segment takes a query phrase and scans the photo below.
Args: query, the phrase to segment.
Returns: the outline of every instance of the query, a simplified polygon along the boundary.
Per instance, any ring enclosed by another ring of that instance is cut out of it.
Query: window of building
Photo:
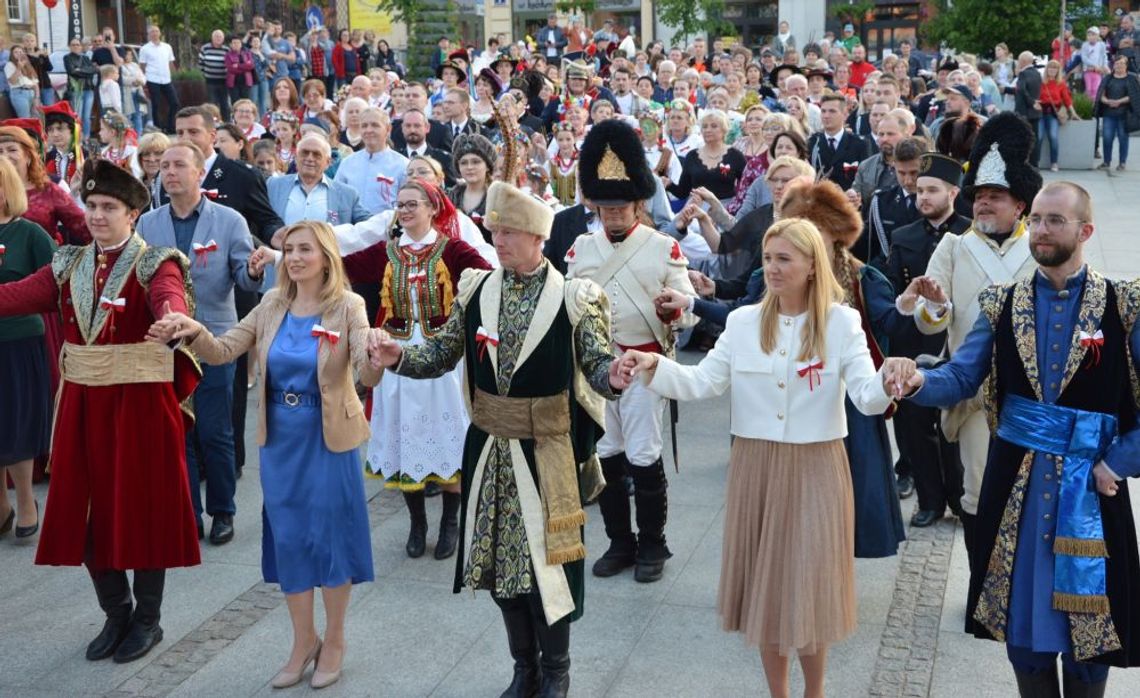
[[[26,4],[27,0],[7,0],[7,15],[8,21],[23,23],[27,21],[27,8]]]

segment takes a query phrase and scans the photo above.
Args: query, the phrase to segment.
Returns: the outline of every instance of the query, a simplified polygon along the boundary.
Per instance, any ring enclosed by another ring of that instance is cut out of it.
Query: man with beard
[[[971,108],[973,96],[968,86],[964,85],[957,85],[947,90],[940,115],[931,123],[930,130],[933,138],[937,139],[941,127],[945,120],[952,117],[962,117],[973,112]]]
[[[895,230],[892,236],[886,274],[896,289],[904,289],[908,305],[916,301],[920,282],[911,281],[925,274],[928,262],[937,245],[946,233],[961,234],[968,230],[971,221],[954,213],[953,202],[958,193],[962,173],[960,162],[941,154],[927,153],[920,157],[916,187],[916,203],[921,219]],[[962,484],[961,469],[956,447],[945,440],[939,429],[939,410],[907,402],[900,404],[893,423],[900,453],[910,469],[918,499],[918,506],[910,522],[915,527],[928,527],[943,517],[947,506],[956,512],[959,506]],[[893,355],[911,357],[941,354],[945,341],[945,334],[923,335],[913,324],[907,329],[890,337],[890,350]]]
[[[855,256],[866,263],[885,268],[885,258],[890,248],[891,237],[895,229],[918,220],[919,214],[914,201],[916,182],[919,172],[919,159],[928,150],[924,142],[915,138],[907,138],[900,141],[894,151],[892,167],[897,185],[876,191],[872,196],[868,208],[868,215],[864,234],[851,250]]]
[[[973,201],[974,223],[964,235],[946,233],[931,257],[925,275],[917,278],[917,300],[904,293],[897,303],[903,312],[913,311],[917,328],[926,335],[946,332],[950,357],[955,356],[981,311],[977,295],[992,284],[1005,284],[1030,276],[1034,268],[1022,215],[1041,187],[1041,176],[1028,161],[1034,137],[1025,121],[1008,111],[989,120],[979,131],[964,177],[965,195]],[[974,527],[990,435],[979,397],[965,400],[943,412],[942,426],[947,440],[959,442],[960,458],[964,468],[961,506],[967,551],[975,548]]]
[[[1126,479],[1140,475],[1140,434],[1135,421],[1140,402],[1133,390],[1140,340],[1135,321],[1140,310],[1140,286],[1135,282],[1111,282],[1084,263],[1083,248],[1095,231],[1089,192],[1071,182],[1052,182],[1034,198],[1026,229],[1036,269],[1014,283],[986,288],[979,297],[981,314],[949,365],[930,371],[917,371],[909,359],[889,359],[883,373],[917,404],[947,406],[972,397],[985,381],[984,406],[994,430],[979,501],[967,607],[967,631],[980,638],[1004,641],[1021,697],[1060,696],[1063,684],[1065,697],[1104,697],[1109,666],[1140,666],[1140,648],[1134,640],[1140,617],[1134,594],[1140,575],[1135,527]],[[1061,654],[1062,680],[1057,675],[1057,654]]]
[[[893,167],[895,148],[902,139],[912,132],[915,119],[908,109],[892,109],[879,121],[876,133],[879,152],[872,155],[861,162],[851,188],[847,192],[852,201],[858,205],[868,202],[875,191],[889,188],[897,184]]]

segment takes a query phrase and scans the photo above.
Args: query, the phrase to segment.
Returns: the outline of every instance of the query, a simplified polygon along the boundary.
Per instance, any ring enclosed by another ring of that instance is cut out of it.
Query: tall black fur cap
[[[101,194],[117,199],[126,204],[128,208],[142,210],[151,202],[151,194],[147,187],[126,170],[103,158],[91,158],[84,162],[82,173],[81,198],[85,203],[90,195]]]
[[[972,201],[976,188],[991,187],[1006,189],[1017,199],[1029,206],[1043,185],[1042,177],[1030,161],[1035,142],[1035,135],[1027,120],[1013,112],[1002,112],[987,120],[979,130],[969,156],[963,180],[963,193]]]
[[[583,197],[601,205],[613,205],[650,199],[655,195],[657,182],[647,162],[641,141],[636,131],[625,122],[617,119],[609,119],[593,126],[587,134],[581,148],[578,171],[579,184]]]

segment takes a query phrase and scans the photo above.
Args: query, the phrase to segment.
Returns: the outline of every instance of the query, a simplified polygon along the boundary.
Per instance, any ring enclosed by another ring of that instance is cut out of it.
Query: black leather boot
[[[533,617],[529,600],[525,597],[509,599],[494,598],[502,613],[511,655],[514,660],[514,675],[511,683],[499,698],[532,698],[537,695],[540,687],[539,646]]]
[[[667,480],[661,458],[648,466],[631,466],[630,471],[634,481],[635,492],[636,518],[638,529],[638,550],[634,576],[636,581],[645,583],[657,581],[662,577],[665,563],[672,555],[666,544],[665,531],[667,516]]]
[[[457,492],[449,492],[445,490],[442,494],[442,514],[439,535],[436,545],[434,555],[435,559],[442,560],[451,557],[455,552],[457,544],[459,528],[458,521],[461,499],[461,494]]]
[[[86,646],[86,660],[98,661],[112,656],[128,632],[132,609],[132,600],[126,573],[120,570],[90,571],[100,607],[107,616],[100,634]]]
[[[1103,681],[1091,684],[1081,682],[1075,675],[1062,670],[1062,676],[1063,692],[1064,698],[1103,698],[1105,694],[1107,682],[1107,678]]]
[[[114,654],[113,660],[117,663],[128,663],[144,656],[163,639],[163,631],[159,624],[165,579],[165,569],[157,570],[135,570],[133,587],[136,607],[131,619],[129,631]]]
[[[410,517],[411,523],[410,531],[406,544],[406,552],[409,557],[416,558],[423,556],[426,546],[427,522],[425,508],[425,498],[422,490],[415,492],[404,492],[404,497]]]
[[[617,455],[600,459],[606,485],[597,500],[603,519],[607,536],[610,540],[609,549],[594,564],[592,570],[594,575],[600,577],[610,577],[635,564],[637,552],[637,543],[631,528],[629,497],[626,490],[625,481],[628,470],[628,462],[624,454]]]
[[[1035,674],[1031,674],[1014,671],[1017,683],[1020,698],[1061,698],[1060,688],[1055,668],[1051,670]]]
[[[538,698],[566,698],[570,683],[569,673],[571,662],[569,654],[570,634],[570,623],[568,618],[564,618],[550,626],[546,622],[540,595],[536,592],[528,597],[541,651],[541,686],[538,694]]]

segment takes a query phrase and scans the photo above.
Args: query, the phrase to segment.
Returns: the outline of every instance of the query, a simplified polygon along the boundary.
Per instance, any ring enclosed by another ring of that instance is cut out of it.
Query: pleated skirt
[[[763,651],[778,651],[781,655],[812,654],[851,635],[856,625],[854,574],[854,509],[851,477],[843,440],[806,444],[791,444],[736,437],[730,458],[718,608],[724,630],[743,633],[748,643]]]

